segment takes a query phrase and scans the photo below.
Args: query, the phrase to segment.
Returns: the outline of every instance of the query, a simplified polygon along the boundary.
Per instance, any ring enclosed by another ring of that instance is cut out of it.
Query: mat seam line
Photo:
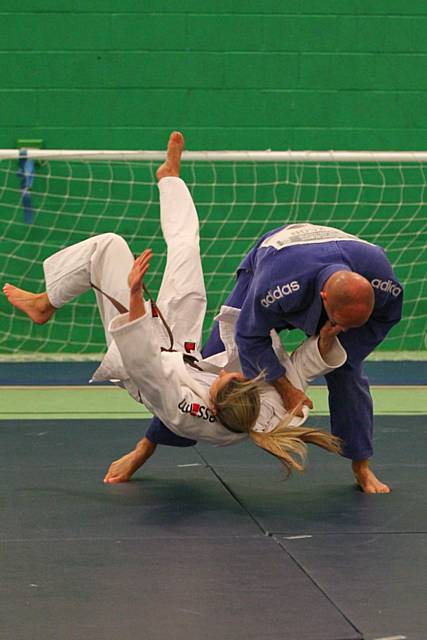
[[[307,572],[301,564],[296,559],[292,554],[287,551],[274,534],[265,529],[255,517],[248,510],[234,492],[220,476],[203,455],[195,445],[195,450],[206,465],[226,490],[258,527],[263,533],[267,537],[271,538],[280,548],[283,553],[287,554],[294,563],[307,577],[317,590],[318,589],[330,603],[340,614],[354,630],[360,636],[359,640],[363,640],[364,636],[360,630],[355,625],[347,616],[333,601],[330,597],[320,586]]]
[[[199,456],[225,489],[231,496],[234,500],[251,519],[266,537],[272,537],[272,534],[265,529],[261,524],[252,514],[241,501],[231,488],[227,484],[220,476],[203,455],[196,446],[194,448]]]
[[[343,617],[360,636],[360,640],[364,639],[364,634],[351,620],[332,599],[327,593],[309,573],[290,551],[283,546],[280,541],[275,534],[271,534],[272,538],[280,548],[294,563],[307,577],[310,581],[324,596],[331,604]]]

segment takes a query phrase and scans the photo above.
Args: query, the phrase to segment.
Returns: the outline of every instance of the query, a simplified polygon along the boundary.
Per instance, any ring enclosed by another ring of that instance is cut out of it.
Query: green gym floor
[[[113,419],[118,418],[135,419],[148,418],[152,415],[141,405],[139,405],[120,389],[114,387],[84,386],[4,386],[0,388],[1,400],[0,419],[63,419],[67,420],[80,419]],[[398,386],[376,385],[371,387],[376,415],[418,415],[426,413],[426,387],[422,385],[414,386]],[[325,387],[312,387],[310,395],[315,407],[312,417],[328,415],[327,392]]]

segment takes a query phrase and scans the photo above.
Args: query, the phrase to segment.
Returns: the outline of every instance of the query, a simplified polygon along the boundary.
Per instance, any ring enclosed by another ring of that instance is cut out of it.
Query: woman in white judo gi
[[[323,431],[302,426],[308,414],[308,407],[303,407],[302,417],[287,413],[274,387],[264,384],[261,376],[254,380],[245,380],[240,371],[238,356],[233,337],[233,329],[238,309],[223,307],[219,316],[221,336],[226,347],[226,352],[203,359],[200,352],[201,331],[206,307],[206,298],[199,249],[199,230],[197,213],[186,185],[179,177],[180,160],[184,142],[181,134],[174,132],[170,137],[166,162],[157,171],[160,195],[161,226],[167,246],[167,264],[157,300],[148,310],[142,294],[143,278],[150,264],[151,250],[147,249],[135,261],[126,242],[114,233],[96,236],[58,252],[44,262],[46,290],[43,294],[33,294],[6,283],[3,289],[11,304],[22,310],[36,323],[43,324],[62,306],[90,288],[94,288],[109,347],[107,353],[92,379],[96,381],[112,380],[154,413],[177,435],[222,445],[232,444],[250,436],[255,443],[280,458],[289,471],[303,468],[307,441],[338,454],[339,441]],[[319,336],[308,339],[290,357],[284,352],[277,334],[272,333],[273,343],[293,385],[304,390],[313,378],[342,365],[347,357],[336,337],[337,330],[327,322]],[[144,437],[134,450],[111,465],[104,482],[126,482],[154,451],[157,446]],[[164,312],[165,325],[159,315]]]

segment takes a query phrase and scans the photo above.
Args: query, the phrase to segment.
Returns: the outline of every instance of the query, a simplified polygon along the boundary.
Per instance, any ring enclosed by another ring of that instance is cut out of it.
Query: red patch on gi
[[[198,412],[200,408],[200,404],[198,403],[192,403],[191,405],[191,409],[190,414],[196,416],[197,416]]]
[[[195,342],[184,342],[184,347],[187,352],[189,352],[194,351],[196,347]]]
[[[157,308],[151,301],[151,305],[152,317],[159,317]]]

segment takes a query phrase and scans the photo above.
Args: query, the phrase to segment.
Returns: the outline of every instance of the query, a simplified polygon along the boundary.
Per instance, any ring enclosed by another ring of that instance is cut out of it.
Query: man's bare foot
[[[3,286],[3,291],[11,304],[28,315],[31,320],[38,324],[45,324],[55,312],[56,308],[52,306],[48,298],[47,293],[35,294],[18,288],[8,283]]]
[[[107,473],[104,479],[104,483],[112,483],[110,484],[128,482],[136,471],[141,465],[133,450],[131,452],[125,455],[111,464]]]
[[[379,481],[377,477],[369,467],[368,460],[364,460],[360,461],[352,461],[352,468],[356,482],[363,492],[368,494],[381,493],[390,493],[391,491],[389,486]]]
[[[156,176],[158,181],[165,177],[179,177],[180,173],[180,162],[182,153],[184,149],[184,136],[179,132],[176,131],[171,133],[168,143],[166,161],[156,170]]]

